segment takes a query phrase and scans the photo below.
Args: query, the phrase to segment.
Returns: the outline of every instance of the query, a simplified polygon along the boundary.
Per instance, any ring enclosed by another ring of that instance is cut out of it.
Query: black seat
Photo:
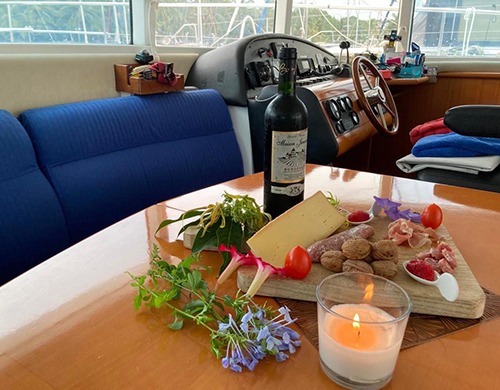
[[[448,110],[444,117],[444,124],[455,133],[467,136],[500,138],[500,105],[466,105],[454,107]],[[428,168],[422,170],[417,173],[417,178],[421,180],[433,182],[496,192],[500,192],[500,165],[496,169],[491,172],[481,172],[477,175],[441,169]]]

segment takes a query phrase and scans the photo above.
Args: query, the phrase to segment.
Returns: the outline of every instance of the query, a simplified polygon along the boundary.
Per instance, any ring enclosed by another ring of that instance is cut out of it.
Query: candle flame
[[[352,324],[353,326],[353,330],[357,331],[359,337],[360,333],[360,325],[359,320],[360,322],[360,318],[358,314],[359,313],[355,313]]]
[[[365,294],[363,298],[363,300],[367,302],[371,301],[374,291],[374,285],[372,282],[365,287]]]

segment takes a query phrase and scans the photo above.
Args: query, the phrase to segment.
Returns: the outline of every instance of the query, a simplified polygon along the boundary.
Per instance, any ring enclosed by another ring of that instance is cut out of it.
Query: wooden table
[[[160,221],[167,217],[176,217],[182,210],[219,201],[224,190],[233,193],[248,193],[262,203],[262,175],[256,174],[198,191],[154,206],[134,215],[70,248],[0,288],[0,389],[125,389],[256,388],[316,389],[337,387],[321,371],[317,349],[303,336],[303,346],[284,363],[276,363],[272,358],[261,362],[254,372],[235,373],[221,367],[221,363],[210,354],[208,335],[205,330],[190,324],[178,332],[167,329],[165,312],[145,309],[135,313],[131,304],[136,291],[131,287],[127,271],[137,274],[146,271],[148,266],[148,249],[157,240],[164,256],[183,257],[189,253],[176,238],[178,226],[163,230],[155,239],[154,232]],[[500,194],[440,185],[329,167],[309,166],[306,181],[306,192],[308,196],[317,190],[330,191],[340,198],[345,208],[368,208],[373,195],[389,197],[411,208],[419,209],[431,202],[439,203],[444,211],[446,226],[482,287],[499,293],[500,261],[498,238],[500,225]],[[387,388],[404,389],[500,389],[500,356],[497,349],[500,344],[500,320],[494,319],[401,352],[393,379]],[[219,254],[206,252],[204,260],[218,269]],[[234,277],[223,285],[227,292],[235,292],[236,283]],[[207,282],[214,283],[213,275]]]

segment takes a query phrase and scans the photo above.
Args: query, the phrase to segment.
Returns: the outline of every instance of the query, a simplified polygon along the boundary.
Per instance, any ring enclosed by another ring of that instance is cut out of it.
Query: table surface
[[[336,387],[321,370],[317,349],[303,336],[301,348],[284,363],[278,363],[271,359],[262,360],[253,372],[236,373],[223,368],[210,352],[209,336],[203,328],[189,325],[177,332],[166,328],[167,314],[161,310],[133,309],[134,290],[127,272],[138,274],[146,272],[149,260],[148,252],[153,242],[158,242],[163,257],[182,258],[189,253],[177,239],[178,226],[174,225],[154,235],[157,226],[163,219],[177,217],[181,211],[219,201],[223,192],[249,194],[262,203],[262,175],[255,174],[185,195],[151,207],[112,226],[57,255],[0,288],[0,389],[119,389],[137,387],[147,389],[160,388],[280,388],[285,385],[287,389]],[[390,198],[418,211],[431,202],[439,203],[444,212],[444,223],[481,286],[499,294],[500,271],[498,235],[500,216],[500,194],[441,185],[342,169],[309,165],[306,180],[306,197],[318,190],[329,191],[338,196],[345,209],[369,208],[373,195]],[[401,351],[392,382],[386,388],[423,389],[459,388],[488,389],[500,388],[500,353],[500,320],[494,319]],[[206,252],[202,260],[217,269],[220,262],[220,254]],[[235,275],[223,285],[222,293],[234,293],[236,289]],[[213,286],[215,276],[209,276],[207,282]],[[273,299],[266,298],[271,304],[276,305]]]

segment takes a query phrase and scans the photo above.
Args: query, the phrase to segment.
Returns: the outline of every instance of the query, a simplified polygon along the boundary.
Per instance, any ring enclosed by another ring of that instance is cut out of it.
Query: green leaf
[[[217,241],[217,247],[221,244],[230,245],[234,245],[238,251],[242,252],[243,236],[243,232],[242,225],[233,221],[226,220],[226,224],[223,228],[219,228],[216,233]]]
[[[215,301],[212,302],[212,306],[213,305],[217,307],[222,311],[224,311],[224,307],[223,304],[218,301],[213,300]]]
[[[202,229],[199,230],[194,240],[192,250],[193,253],[197,253],[200,252],[207,247],[212,246],[218,246],[217,235],[218,231],[223,229],[220,227],[222,220],[220,219],[212,225],[206,230],[204,235]],[[223,228],[224,230],[227,226],[228,219],[226,220],[226,227]]]
[[[200,219],[198,219],[194,221],[183,225],[179,231],[178,234],[178,236],[189,228],[189,227],[194,226],[198,226],[200,222]]]
[[[207,323],[213,321],[213,318],[209,316],[203,315],[197,315],[194,320],[197,325],[199,325],[203,323]]]
[[[134,297],[133,305],[135,310],[138,310],[140,307],[142,303],[142,296],[139,294]]]
[[[243,229],[242,225],[233,221],[226,221],[226,227],[218,229],[217,234],[217,248],[220,244],[224,244],[227,246],[234,245],[239,252],[243,252]],[[219,275],[223,272],[231,260],[231,256],[229,252],[223,252],[221,253],[223,260],[219,270]]]
[[[195,269],[191,272],[193,279],[193,289],[197,289],[201,288],[202,276],[200,272]]]
[[[186,304],[183,308],[184,311],[191,314],[195,314],[203,311],[204,307],[205,309],[205,303],[201,300],[197,299],[191,301]]]
[[[179,263],[178,267],[180,267],[188,269],[190,268],[192,264],[196,259],[196,257],[191,255],[192,256],[189,256],[184,259]]]
[[[181,296],[181,289],[176,287],[171,290],[170,291],[171,295],[171,299],[168,300],[176,300],[180,298]]]
[[[191,273],[187,274],[187,280],[188,286],[189,286],[191,290],[195,290],[194,281],[193,277]]]
[[[179,319],[176,315],[174,322],[168,325],[169,328],[173,330],[179,330],[183,328],[183,320]]]
[[[167,270],[168,269],[170,268],[170,263],[169,265],[166,261],[160,260],[162,261],[155,261],[154,263],[158,268]]]
[[[172,287],[170,290],[163,292],[162,296],[162,300],[166,302],[177,298],[179,294],[179,290],[177,287],[173,286]]]
[[[338,197],[334,195],[329,191],[328,190],[328,194],[327,198],[329,202],[332,206],[336,207],[340,205],[340,201]]]
[[[165,227],[171,224],[182,220],[201,215],[203,211],[199,209],[194,209],[183,213],[179,218],[175,219],[167,219],[161,222],[155,232],[155,234],[160,230]]]
[[[218,359],[222,358],[223,355],[219,350],[217,346],[212,340],[211,345],[211,350],[214,356]]]
[[[157,308],[159,308],[163,302],[164,301],[162,296],[156,296],[154,299],[154,306]]]

